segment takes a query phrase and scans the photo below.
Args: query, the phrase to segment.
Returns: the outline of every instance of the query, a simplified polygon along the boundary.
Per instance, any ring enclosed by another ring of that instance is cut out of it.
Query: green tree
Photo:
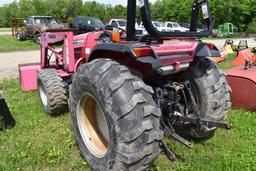
[[[13,1],[13,2],[5,6],[3,10],[3,15],[5,22],[5,27],[10,27],[11,25],[11,20],[14,18],[20,17],[17,11],[19,11],[18,8],[18,3],[15,1]]]
[[[24,18],[28,16],[36,15],[35,14],[36,12],[35,7],[32,3],[32,1],[30,0],[20,0],[19,3],[19,17]]]
[[[47,12],[47,1],[45,0],[32,0],[31,3],[34,8],[35,12],[33,15],[41,15],[41,16],[46,14]]]
[[[127,7],[120,5],[115,6],[102,4],[95,1],[71,0],[14,0],[13,2],[0,8],[0,27],[10,26],[11,19],[16,17],[21,18],[33,15],[50,15],[56,18],[57,20],[62,19],[66,19],[75,16],[86,16],[97,17],[106,23],[112,18],[125,18],[127,15]],[[211,10],[215,29],[219,25],[225,22],[231,22],[238,27],[240,31],[245,31],[248,29],[254,29],[256,12],[256,5],[255,0],[245,0],[241,1],[237,0],[210,0]],[[157,0],[154,4],[150,3],[152,19],[162,21],[169,21],[190,22],[193,0],[186,0],[182,1],[178,0]],[[140,22],[140,18],[139,7],[136,8],[137,14],[137,21]]]

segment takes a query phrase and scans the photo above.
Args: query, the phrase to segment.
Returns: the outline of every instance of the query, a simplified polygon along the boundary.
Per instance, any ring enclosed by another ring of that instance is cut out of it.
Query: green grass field
[[[70,121],[69,113],[53,118],[44,112],[39,103],[39,99],[36,92],[25,93],[20,90],[18,79],[10,80],[0,81],[0,90],[4,91],[4,95],[17,122],[15,127],[4,132],[0,133],[0,171],[27,170],[90,170],[88,165],[81,155],[75,143]],[[211,171],[233,171],[256,170],[256,113],[247,112],[242,110],[231,110],[228,117],[228,121],[233,125],[233,129],[229,131],[225,130],[220,130],[216,131],[215,135],[212,139],[203,141],[191,141],[195,144],[195,148],[190,150],[178,143],[171,140],[167,140],[168,144],[178,156],[177,162],[171,162],[162,154],[155,160],[151,169],[153,171],[185,170],[190,171],[194,170]]]
[[[221,68],[224,70],[230,69],[234,67],[232,64],[232,63],[236,57],[237,55],[236,51],[234,55],[228,55],[226,60],[221,62],[221,63],[218,64],[220,67]]]
[[[39,45],[35,44],[33,40],[29,40],[21,41],[16,40],[16,38],[11,36],[0,36],[0,53],[3,52],[8,52],[19,51],[23,51],[39,49]]]

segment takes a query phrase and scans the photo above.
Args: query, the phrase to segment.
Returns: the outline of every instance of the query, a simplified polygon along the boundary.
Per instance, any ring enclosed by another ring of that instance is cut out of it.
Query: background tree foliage
[[[113,18],[126,18],[126,7],[120,5],[114,6],[102,4],[93,1],[73,0],[20,0],[18,1],[14,0],[13,2],[2,7],[0,7],[0,27],[5,27],[10,26],[10,22],[12,18],[24,18],[31,15],[50,15],[54,17],[58,20],[63,19],[69,19],[74,16],[91,16],[100,18],[102,21],[106,22]],[[256,5],[255,0],[242,0],[244,1],[236,0],[210,0],[212,13],[213,18],[215,27],[225,22],[231,22],[236,25],[239,29],[239,31],[256,30]],[[183,1],[177,0],[158,0],[153,4],[149,4],[151,5],[152,17],[154,20],[165,21],[170,21],[189,22],[191,15],[191,7],[194,0],[187,0]],[[140,20],[139,15],[138,15],[138,21]],[[136,10],[139,11],[138,7]]]

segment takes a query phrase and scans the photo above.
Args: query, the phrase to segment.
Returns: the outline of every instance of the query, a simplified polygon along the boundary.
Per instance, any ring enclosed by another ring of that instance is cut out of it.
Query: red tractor
[[[41,34],[41,63],[37,65],[26,65],[20,66],[21,82],[24,90],[38,88],[39,96],[45,110],[49,113],[55,115],[67,110],[69,104],[70,113],[75,136],[79,149],[93,170],[143,170],[147,169],[160,152],[161,147],[169,159],[175,160],[175,156],[163,140],[164,134],[179,141],[191,149],[193,145],[181,136],[189,136],[195,138],[202,138],[212,135],[217,128],[229,129],[230,125],[223,123],[231,106],[230,99],[230,88],[227,82],[226,76],[210,58],[220,54],[214,45],[205,43],[197,39],[197,37],[210,36],[212,28],[212,23],[208,0],[194,0],[190,32],[160,32],[153,27],[151,19],[148,0],[140,0],[139,4],[142,20],[149,35],[136,39],[135,21],[136,13],[136,1],[128,0],[128,22],[127,32],[121,28],[120,32],[114,32],[107,29],[74,36],[73,32],[49,30]],[[206,27],[204,32],[197,32],[197,19],[201,8]],[[62,50],[55,48],[54,44],[63,41]],[[122,35],[126,35],[126,39],[122,39]]]

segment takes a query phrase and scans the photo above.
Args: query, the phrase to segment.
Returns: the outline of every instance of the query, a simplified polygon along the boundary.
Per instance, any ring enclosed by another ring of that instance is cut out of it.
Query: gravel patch
[[[40,62],[40,51],[38,50],[34,50],[36,51],[28,51],[16,52],[0,53],[0,78],[1,80],[10,78],[14,78],[19,76],[18,69],[18,65],[20,64],[35,63]]]

